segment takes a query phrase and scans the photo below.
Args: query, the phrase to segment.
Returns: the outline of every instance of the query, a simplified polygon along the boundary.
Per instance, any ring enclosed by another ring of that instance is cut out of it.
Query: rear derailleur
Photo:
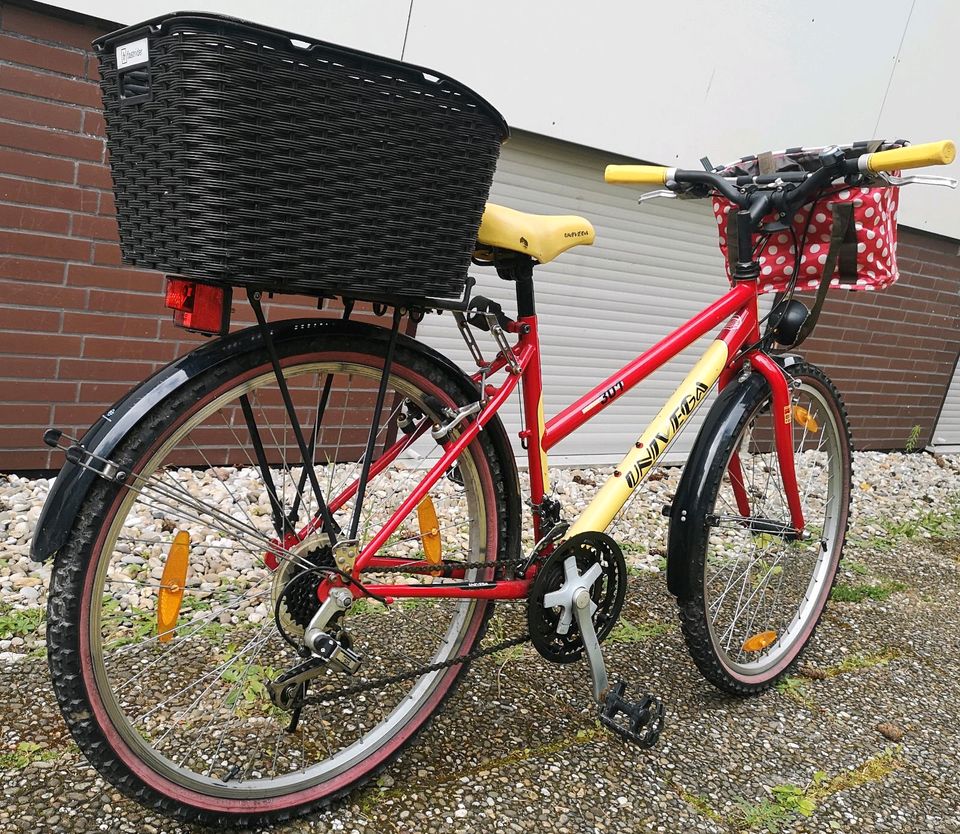
[[[301,708],[310,682],[328,669],[353,676],[359,669],[363,659],[352,647],[352,641],[346,630],[337,630],[334,625],[353,604],[353,594],[346,588],[332,588],[326,600],[313,615],[302,634],[303,653],[307,659],[268,683],[267,687],[272,703],[281,709],[292,712],[291,721],[288,731],[293,732],[298,724]]]
[[[626,698],[626,682],[610,686],[600,645],[615,625],[623,605],[626,588],[626,566],[622,552],[614,540],[603,533],[587,532],[574,536],[561,544],[542,564],[533,583],[527,609],[528,625],[532,642],[542,656],[554,663],[571,663],[586,654],[590,669],[594,697],[601,705],[599,717],[602,725],[623,738],[646,748],[653,746],[662,732],[664,721],[664,707],[659,698],[647,693],[638,702]]]

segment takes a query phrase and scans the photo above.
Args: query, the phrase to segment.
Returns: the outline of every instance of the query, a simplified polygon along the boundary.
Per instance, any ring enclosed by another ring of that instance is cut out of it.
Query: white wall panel
[[[931,445],[941,451],[960,452],[960,363],[955,370],[932,440]]]

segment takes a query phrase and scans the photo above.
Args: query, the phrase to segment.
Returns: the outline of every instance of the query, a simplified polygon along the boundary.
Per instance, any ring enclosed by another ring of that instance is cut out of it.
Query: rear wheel
[[[295,648],[319,602],[315,591],[324,573],[303,566],[329,566],[333,559],[322,535],[287,544],[276,565],[268,564],[277,534],[266,482],[254,448],[260,442],[284,513],[300,531],[317,515],[317,499],[299,464],[299,452],[265,351],[246,353],[193,381],[143,417],[112,457],[130,466],[123,488],[100,481],[87,498],[66,546],[58,554],[51,583],[48,635],[50,666],[62,712],[80,748],[108,779],[136,799],[187,819],[264,822],[327,804],[370,778],[400,752],[453,690],[465,667],[459,664],[350,696],[336,694],[346,687],[457,658],[478,646],[493,604],[476,600],[421,599],[385,605],[359,599],[341,622],[363,663],[355,677],[328,670],[311,682],[308,694],[325,696],[325,703],[305,706],[293,731],[290,712],[276,707],[268,695],[268,683],[303,660]],[[441,420],[440,409],[461,407],[470,399],[469,383],[405,339],[397,347],[382,414],[372,414],[386,350],[382,341],[344,334],[291,340],[279,346],[284,373],[309,438],[326,383],[331,380],[329,397],[315,448],[318,481],[331,508],[357,479],[370,423],[378,423],[376,456],[400,440],[404,452],[369,481],[360,514],[359,543],[368,542],[442,452],[428,432],[406,434],[401,426]],[[512,465],[486,430],[429,493],[439,522],[430,532],[421,529],[414,511],[379,553],[405,559],[422,558],[424,534],[440,537],[444,558],[484,563],[503,556]],[[356,497],[348,497],[333,513],[338,526],[349,531]],[[385,573],[363,576],[366,581],[447,581]],[[491,574],[474,568],[468,579]],[[176,577],[178,558],[186,574]]]
[[[808,363],[790,366],[794,460],[807,536],[801,539],[789,534],[791,518],[773,440],[769,387],[761,385],[735,429],[719,445],[708,465],[706,487],[689,523],[699,532],[687,557],[695,593],[679,601],[683,634],[692,657],[705,677],[722,690],[742,695],[763,691],[781,677],[808,643],[823,611],[838,569],[848,521],[851,484],[851,443],[847,416],[839,394],[824,373]]]

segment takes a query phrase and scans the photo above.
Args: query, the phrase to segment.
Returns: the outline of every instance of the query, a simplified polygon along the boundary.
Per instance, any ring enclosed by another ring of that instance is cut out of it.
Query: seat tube
[[[536,512],[550,489],[548,458],[543,446],[544,424],[542,375],[538,325],[531,268],[529,275],[517,275],[516,280],[518,311],[518,326],[521,345],[532,347],[530,361],[525,370],[522,380],[522,400],[524,427],[519,436],[526,446],[530,484],[530,495],[534,510],[533,516],[535,537],[538,541],[546,531],[541,529],[541,516]]]

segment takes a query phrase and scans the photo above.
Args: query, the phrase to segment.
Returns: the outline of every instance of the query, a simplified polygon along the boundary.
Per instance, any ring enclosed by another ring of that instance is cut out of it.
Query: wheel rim
[[[451,685],[457,671],[443,670],[326,708],[305,707],[296,736],[284,736],[282,728],[290,719],[265,700],[264,682],[300,661],[277,633],[272,614],[242,607],[242,601],[261,605],[271,599],[270,573],[264,568],[236,572],[237,556],[262,556],[275,532],[254,509],[262,506],[263,487],[253,466],[220,465],[207,452],[200,470],[176,465],[189,445],[194,456],[206,447],[195,439],[228,411],[243,392],[266,418],[275,411],[276,385],[271,372],[254,372],[243,384],[218,394],[183,421],[136,472],[140,480],[118,500],[110,526],[96,547],[97,566],[84,599],[90,600],[85,633],[99,704],[127,750],[165,781],[197,794],[233,800],[269,799],[328,784],[357,769],[370,770],[424,720],[420,713]],[[359,651],[373,663],[357,677],[375,677],[453,657],[476,636],[483,603],[431,599],[399,612],[379,613],[376,606],[359,603],[347,623]],[[471,523],[469,519],[485,519],[491,479],[469,453],[457,461],[463,486],[444,479],[431,491],[446,539],[463,547],[453,557],[483,560],[489,557],[490,523]],[[161,646],[156,633],[157,555],[168,551],[175,530],[183,528],[207,545],[191,556],[194,585],[188,577],[175,639]],[[315,361],[288,365],[284,371],[292,388],[312,388],[330,372],[347,381],[333,390],[346,391],[338,449],[348,417],[356,423],[356,409],[350,407],[350,380],[362,380],[357,399],[379,380],[380,369],[355,362]],[[389,513],[438,455],[436,446],[413,464],[408,459],[424,447],[422,439],[408,448],[397,483],[389,482],[394,468],[369,483],[368,492],[378,509],[364,512],[360,538],[367,541],[377,529],[377,514]],[[202,505],[207,511],[175,512],[149,485],[177,481],[188,490],[211,488]],[[412,400],[429,416],[424,394],[444,396],[434,385],[393,374],[389,382],[393,401]],[[286,506],[293,502],[298,473],[285,456],[275,475]],[[335,494],[359,466],[333,465],[321,480],[325,493]],[[409,556],[412,516],[381,554]],[[210,571],[210,551],[232,564],[215,579]],[[154,516],[153,531],[124,521],[135,517],[141,523],[144,508]],[[141,548],[150,583],[125,545]],[[274,427],[269,443],[288,450],[293,436],[281,438]],[[304,489],[300,519],[304,520],[314,503]],[[346,527],[353,507],[348,501],[336,518]],[[141,589],[136,604],[130,603],[128,587],[136,581]],[[359,681],[340,676],[330,686],[342,687]],[[236,479],[227,488],[217,476]],[[175,472],[161,465],[166,460],[177,466]],[[228,432],[242,446],[238,429]]]
[[[704,603],[710,638],[716,655],[731,674],[747,682],[775,677],[792,661],[808,639],[825,604],[839,554],[845,522],[843,463],[845,453],[838,416],[825,392],[802,379],[792,392],[793,432],[798,488],[809,540],[787,541],[784,536],[746,529],[732,485],[729,459],[720,485],[708,537],[704,568]],[[751,517],[772,521],[773,527],[789,525],[790,518],[773,443],[769,410],[761,404],[750,418],[734,449],[741,464]]]

